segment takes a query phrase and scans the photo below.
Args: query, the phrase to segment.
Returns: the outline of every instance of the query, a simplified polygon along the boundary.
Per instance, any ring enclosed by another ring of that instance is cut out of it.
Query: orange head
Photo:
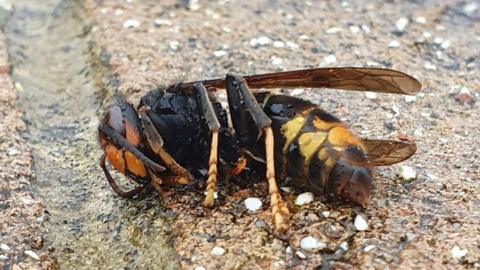
[[[365,154],[356,146],[349,146],[342,151],[340,158],[331,172],[329,181],[327,187],[327,192],[333,196],[334,196],[361,206],[364,208],[368,207],[370,193],[372,184],[372,178]]]
[[[148,176],[144,160],[144,156],[139,149],[143,148],[143,138],[140,127],[140,122],[137,113],[131,104],[123,103],[111,107],[105,115],[102,123],[99,128],[99,139],[101,146],[105,152],[108,160],[114,169],[126,175],[132,176],[137,179],[143,179]]]

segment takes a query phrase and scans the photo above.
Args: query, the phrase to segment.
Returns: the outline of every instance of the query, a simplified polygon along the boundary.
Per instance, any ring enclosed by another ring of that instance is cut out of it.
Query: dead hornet
[[[391,69],[342,67],[344,68],[318,68],[248,76],[227,75],[225,79],[206,80],[172,85],[165,91],[151,91],[142,98],[137,109],[127,103],[112,105],[99,128],[100,143],[104,151],[100,164],[110,185],[117,194],[123,197],[131,197],[147,187],[152,187],[160,192],[162,186],[188,184],[208,169],[204,207],[214,206],[214,193],[217,183],[217,162],[222,166],[231,165],[231,174],[238,175],[251,163],[264,164],[269,188],[271,208],[275,227],[280,230],[287,229],[290,214],[277,186],[276,173],[283,179],[290,177],[295,187],[312,191],[316,194],[348,201],[363,207],[368,205],[372,182],[371,169],[377,166],[389,165],[400,162],[412,156],[416,150],[416,144],[399,141],[360,139],[339,120],[309,101],[285,95],[275,95],[268,92],[252,92],[250,88],[329,88],[413,95],[421,90],[421,84],[409,75]],[[106,157],[113,168],[130,178],[140,186],[126,192],[118,186],[105,166]],[[227,111],[208,93],[225,87],[232,126],[229,127]]]

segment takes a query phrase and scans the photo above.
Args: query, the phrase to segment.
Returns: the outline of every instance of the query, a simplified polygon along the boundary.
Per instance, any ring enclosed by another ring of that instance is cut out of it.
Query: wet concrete
[[[99,115],[104,99],[109,97],[110,90],[103,84],[104,75],[95,52],[95,44],[89,34],[93,26],[80,1],[15,1],[12,15],[4,27],[6,36],[11,67],[11,76],[18,91],[28,131],[23,134],[32,150],[34,164],[31,182],[33,193],[43,201],[44,210],[37,221],[47,228],[43,249],[50,251],[64,269],[121,268],[175,268],[176,263],[171,246],[168,218],[162,218],[162,209],[154,197],[146,198],[143,202],[121,200],[112,194],[98,166],[99,148],[97,144],[97,130]]]

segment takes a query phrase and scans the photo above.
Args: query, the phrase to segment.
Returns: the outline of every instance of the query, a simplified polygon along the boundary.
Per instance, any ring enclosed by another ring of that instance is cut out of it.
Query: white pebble
[[[424,68],[427,70],[433,70],[433,71],[437,70],[437,67],[433,64],[432,63],[427,61],[424,65]]]
[[[362,215],[357,215],[355,219],[354,224],[355,228],[359,231],[364,231],[368,229],[368,224],[365,219],[364,219]]]
[[[416,129],[413,131],[413,135],[416,137],[422,137],[423,135],[423,131],[420,129]]]
[[[271,42],[270,38],[269,38],[265,36],[260,36],[262,37],[257,38],[257,43],[261,46],[263,46],[269,44]]]
[[[474,0],[473,2],[465,5],[463,9],[464,12],[468,14],[472,13],[477,10],[479,6],[478,5]]]
[[[227,52],[224,50],[216,50],[218,51],[214,51],[213,54],[214,56],[219,58],[220,57],[227,55]]]
[[[128,19],[123,22],[123,27],[126,28],[136,28],[136,27],[140,26],[140,22],[138,20],[132,19]]]
[[[286,193],[293,193],[294,191],[295,190],[291,187],[286,187],[286,186],[284,187],[280,187],[281,190]]]
[[[8,256],[2,254],[1,256],[0,254],[0,261],[7,261],[8,260]]]
[[[343,31],[344,30],[338,27],[332,27],[326,30],[327,35],[328,34],[335,34]]]
[[[439,45],[444,41],[444,39],[440,37],[435,37],[433,41],[434,44]]]
[[[451,253],[453,258],[458,259],[459,259],[467,255],[468,251],[467,249],[461,249],[457,246],[456,245],[452,248]]]
[[[261,200],[258,198],[252,197],[250,197],[244,200],[245,207],[250,211],[253,212],[259,211],[258,210],[261,208],[262,204]]]
[[[7,155],[12,156],[16,155],[20,152],[15,148],[10,148],[8,149],[7,150]]]
[[[330,211],[323,211],[322,214],[325,218],[328,218],[330,215]]]
[[[361,28],[365,33],[369,34],[367,33],[370,33],[370,27],[367,25],[363,24],[362,26],[361,24]]]
[[[199,1],[197,0],[190,0],[189,3],[189,9],[193,11],[195,11],[199,9],[200,8]]]
[[[416,101],[416,96],[407,95],[403,97],[405,98],[404,99],[406,103],[412,103]]]
[[[446,49],[449,48],[451,43],[449,42],[451,41],[446,40],[444,41],[440,44],[440,46],[442,49]]]
[[[26,250],[25,249],[24,254],[29,256],[30,257],[35,260],[40,260],[40,257],[34,252],[30,250]]]
[[[409,23],[409,22],[408,18],[404,17],[401,17],[396,21],[395,26],[398,32],[404,32]]]
[[[366,98],[372,100],[378,99],[377,98],[377,94],[373,92],[368,91],[364,93]]]
[[[174,24],[169,20],[163,19],[155,19],[154,21],[154,25],[158,27],[163,26],[170,26]]]
[[[427,21],[425,17],[417,17],[415,20],[416,23],[422,24],[426,24]]]
[[[295,202],[295,204],[299,206],[304,205],[311,203],[314,199],[314,197],[313,193],[309,192],[304,192],[306,193],[299,194],[296,199]]]
[[[300,251],[298,251],[294,254],[297,254],[295,255],[301,259],[306,259],[307,258],[305,254]]]
[[[283,60],[280,58],[276,56],[272,56],[271,59],[272,59],[271,63],[274,65],[278,65],[277,66],[282,64]]]
[[[0,249],[5,252],[8,252],[12,249],[7,245],[2,243],[0,246]]]
[[[194,269],[197,270],[206,270],[206,268],[202,266],[198,266]]]
[[[330,54],[332,55],[329,55],[323,58],[324,62],[327,64],[331,64],[336,62],[337,60],[336,56],[334,54]]]
[[[169,44],[169,48],[173,51],[177,51],[180,47],[180,43],[177,41],[171,41]]]
[[[273,44],[274,47],[277,48],[283,48],[285,47],[285,43],[281,41],[274,41]]]
[[[350,31],[355,34],[359,32],[360,31],[360,27],[359,27],[356,25],[351,25],[349,28]]]
[[[308,40],[309,39],[308,35],[303,34],[303,36],[302,34],[299,38],[302,40]]]
[[[294,96],[298,96],[304,93],[304,89],[300,88],[295,88],[297,89],[293,89],[290,93],[290,95]]]
[[[345,241],[340,244],[340,249],[344,250],[342,251],[347,251],[349,249],[348,242]]]
[[[436,180],[439,178],[435,175],[430,173],[428,173],[426,174],[429,179],[432,180]]]
[[[364,248],[364,252],[368,252],[374,249],[375,247],[375,245],[369,245]]]
[[[289,246],[288,246],[285,251],[287,254],[291,254],[292,252],[292,248]]]
[[[215,246],[217,247],[215,247],[211,250],[211,254],[217,256],[221,256],[225,254],[225,249],[221,247]]]
[[[387,46],[389,48],[396,48],[400,46],[400,44],[397,40],[393,40],[389,42]]]
[[[404,166],[401,167],[401,173],[400,175],[402,179],[407,180],[411,180],[415,179],[417,174],[416,173],[415,169],[412,167],[404,165]]]
[[[300,241],[300,247],[307,250],[310,249],[322,249],[326,248],[327,245],[323,242],[322,242],[315,238],[310,236],[309,236],[302,238]]]
[[[116,16],[120,16],[123,15],[124,11],[125,10],[120,9],[116,9],[114,12],[114,13]]]
[[[288,48],[295,50],[293,49],[298,49],[299,47],[299,45],[294,42],[289,41],[287,42],[286,43],[287,47],[290,47]]]

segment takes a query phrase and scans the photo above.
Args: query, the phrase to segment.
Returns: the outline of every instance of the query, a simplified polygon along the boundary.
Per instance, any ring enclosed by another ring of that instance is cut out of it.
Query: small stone
[[[297,257],[303,260],[307,258],[305,254],[300,251],[298,251],[295,253]]]
[[[154,21],[154,25],[158,27],[165,26],[172,26],[173,24],[170,20],[162,19],[155,19]]]
[[[281,187],[280,189],[286,193],[293,193],[294,191],[295,190],[291,187]]]
[[[439,178],[435,175],[430,173],[428,173],[426,174],[429,179],[432,180],[436,180]]]
[[[225,249],[221,247],[215,246],[217,247],[215,247],[211,250],[211,254],[215,256],[221,256],[225,254]]]
[[[272,61],[271,63],[274,65],[278,65],[277,66],[282,64],[283,60],[281,58],[274,56],[271,57]]]
[[[323,58],[324,62],[327,64],[332,64],[336,62],[337,60],[336,56],[334,54],[330,54],[332,55],[329,55]]]
[[[338,27],[332,27],[326,30],[327,35],[328,34],[335,34],[343,31],[344,30]]]
[[[456,259],[460,259],[468,254],[468,249],[461,249],[457,246],[456,245],[452,248],[451,253],[453,258]]]
[[[430,70],[434,71],[437,70],[437,67],[433,64],[432,63],[427,61],[424,65],[424,67],[426,70]]]
[[[449,48],[451,43],[449,42],[451,41],[445,40],[440,44],[440,46],[442,49],[446,49]]]
[[[439,45],[444,41],[444,39],[440,37],[435,37],[433,41],[434,44]]]
[[[422,137],[423,135],[423,131],[420,129],[415,129],[413,133],[414,136],[417,137]]]
[[[416,101],[416,96],[407,95],[403,97],[405,98],[404,99],[406,103],[412,103]]]
[[[308,40],[309,39],[308,35],[303,34],[303,36],[302,34],[299,38],[302,40]]]
[[[364,219],[362,215],[357,215],[354,222],[354,227],[355,225],[356,230],[360,231],[364,231],[368,229],[368,224],[365,219]]]
[[[475,99],[473,95],[471,93],[466,87],[462,87],[458,93],[459,94],[455,95],[455,100],[461,104],[471,104],[475,103]]]
[[[189,10],[196,11],[196,10],[200,9],[199,1],[197,0],[190,0],[188,6]]]
[[[7,155],[12,156],[14,156],[20,153],[19,152],[16,148],[10,148],[8,149],[7,150]]]
[[[397,48],[401,45],[400,44],[397,40],[393,40],[389,42],[387,46],[389,48]]]
[[[287,255],[288,254],[292,254],[292,248],[289,246],[288,246],[285,251]]]
[[[2,254],[1,256],[0,254],[0,261],[7,261],[8,260],[8,256]]]
[[[261,208],[262,204],[261,200],[258,198],[252,197],[250,197],[244,200],[245,207],[250,211],[253,212],[259,211],[258,210]]]
[[[314,199],[314,197],[313,193],[309,192],[304,192],[306,193],[299,194],[296,199],[295,202],[295,204],[299,206],[304,205],[311,203]]]
[[[293,89],[290,93],[290,95],[294,96],[298,96],[304,93],[304,89],[300,88],[296,88],[298,89]]]
[[[415,169],[412,167],[404,165],[404,166],[401,167],[401,171],[400,175],[402,179],[407,180],[411,180],[415,179],[417,174],[416,173]]]
[[[263,46],[269,44],[271,42],[270,38],[269,38],[265,36],[260,36],[262,37],[257,38],[257,41],[258,45]]]
[[[202,266],[198,266],[193,269],[197,270],[206,270],[206,268]]]
[[[369,252],[375,248],[375,245],[369,245],[364,248],[364,252]]]
[[[409,22],[408,18],[404,17],[402,17],[398,19],[395,24],[396,30],[401,33],[403,33],[408,25],[409,23]]]
[[[299,45],[294,42],[289,41],[287,42],[286,43],[287,47],[288,47],[293,50],[298,49],[299,47]]]
[[[12,249],[7,245],[2,243],[0,246],[0,249],[5,252],[8,252]]]
[[[323,211],[322,214],[325,218],[328,218],[330,215],[330,211]]]
[[[300,242],[300,247],[307,250],[310,249],[322,249],[326,248],[327,245],[323,242],[322,242],[315,238],[310,236],[308,236],[306,237],[301,239]]]
[[[227,53],[225,50],[216,50],[218,51],[214,51],[213,54],[215,57],[219,58],[228,54]]]
[[[465,5],[463,9],[464,12],[468,14],[470,14],[477,10],[479,6],[478,5],[474,0],[473,2]]]
[[[366,98],[372,100],[378,99],[377,98],[377,94],[374,92],[372,92],[368,91],[364,93]]]
[[[169,43],[169,47],[172,51],[176,51],[179,50],[180,46],[180,43],[177,41],[172,41]]]
[[[367,33],[371,33],[369,32],[371,31],[369,26],[364,24],[362,26],[361,24],[361,28],[365,33],[369,34]]]
[[[120,16],[123,15],[124,11],[125,10],[119,9],[115,9],[114,13],[116,16]]]
[[[24,254],[29,256],[30,257],[35,260],[40,260],[40,257],[34,252],[30,250],[26,250],[25,249]]]
[[[400,113],[400,108],[398,106],[394,105],[393,105],[391,109],[391,110],[394,114],[394,116],[398,116]]]
[[[132,19],[128,19],[123,22],[123,27],[126,28],[136,28],[136,27],[140,26],[140,22],[138,20]]]
[[[274,47],[277,48],[283,48],[285,47],[285,43],[281,41],[274,41],[273,44]]]
[[[340,244],[340,249],[344,250],[342,251],[347,251],[349,248],[348,242],[345,241]]]
[[[349,29],[353,34],[357,34],[360,30],[360,29],[361,28],[356,25],[351,25],[349,28]]]
[[[427,21],[425,17],[417,17],[415,20],[416,23],[422,24],[426,24]]]

